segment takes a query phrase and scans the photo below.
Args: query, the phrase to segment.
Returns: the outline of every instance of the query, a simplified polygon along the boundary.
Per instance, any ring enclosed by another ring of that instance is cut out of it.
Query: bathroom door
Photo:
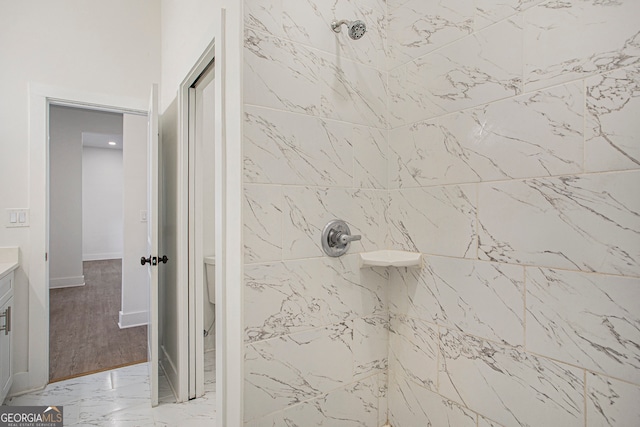
[[[159,308],[158,286],[159,280],[159,275],[163,273],[163,260],[158,248],[163,248],[159,241],[162,235],[159,231],[160,221],[159,185],[160,181],[158,107],[158,86],[154,84],[151,91],[148,118],[148,171],[149,175],[148,182],[147,208],[148,212],[147,253],[146,265],[148,270],[150,287],[149,296],[148,351],[148,359],[150,368],[151,401],[153,406],[158,406],[159,344],[159,318],[158,314]]]

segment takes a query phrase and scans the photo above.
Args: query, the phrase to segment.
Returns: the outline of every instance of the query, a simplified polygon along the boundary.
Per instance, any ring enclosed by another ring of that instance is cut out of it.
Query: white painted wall
[[[123,151],[113,149],[88,147],[84,146],[82,152],[82,238],[83,260],[86,261],[122,258],[123,252]]]
[[[123,150],[124,172],[124,240],[122,274],[122,304],[119,319],[119,327],[129,327],[147,323],[148,319],[149,287],[147,268],[143,268],[140,264],[140,258],[147,251],[147,225],[146,221],[141,220],[140,213],[147,210],[147,116],[124,114],[123,121]]]
[[[87,92],[141,99],[145,105],[151,83],[160,81],[160,3],[156,0],[114,0],[90,3],[78,0],[31,0],[27,2],[0,1],[0,55],[3,64],[12,64],[0,68],[0,184],[0,214],[4,216],[5,208],[27,207],[29,203],[28,98],[28,86],[30,82]],[[14,331],[15,367],[16,375],[12,394],[31,385],[23,378],[28,370],[28,345],[30,334],[27,309],[30,289],[43,283],[30,283],[27,274],[32,257],[44,257],[44,253],[32,253],[30,246],[30,230],[26,228],[5,228],[0,225],[0,240],[4,246],[19,246],[21,254],[21,266],[16,273]],[[44,300],[31,300],[32,304],[40,305],[45,309]]]
[[[106,240],[108,236],[102,235],[100,223],[103,219],[101,210],[96,210],[95,214],[101,216],[96,221],[91,214],[84,218],[83,211],[86,205],[90,207],[102,201],[102,197],[91,197],[93,190],[86,193],[93,199],[88,203],[83,203],[83,159],[82,132],[110,134],[122,134],[122,114],[79,109],[53,105],[50,109],[50,249],[49,253],[50,265],[50,284],[51,288],[84,285],[82,266],[83,254],[86,241],[83,237],[85,233],[91,236],[90,241],[99,241]],[[90,180],[91,187],[105,173],[104,169],[100,174]],[[84,228],[85,219],[94,225]],[[91,164],[90,169],[101,166]],[[118,210],[121,212],[121,196]],[[102,210],[110,208],[101,205]],[[92,171],[90,177],[96,176]]]
[[[74,132],[73,125],[69,125],[76,110],[60,107],[51,107],[50,112],[50,247],[49,255],[50,275],[50,286],[56,287],[69,286],[80,286],[84,285],[82,262],[82,154],[81,131]]]

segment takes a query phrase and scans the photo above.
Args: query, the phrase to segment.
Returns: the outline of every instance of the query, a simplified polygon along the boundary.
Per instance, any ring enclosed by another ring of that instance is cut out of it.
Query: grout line
[[[516,183],[534,180],[538,180],[553,179],[567,177],[587,177],[595,175],[611,175],[629,173],[637,173],[640,169],[640,167],[630,169],[616,170],[585,172],[567,173],[550,175],[509,178],[494,180],[476,181],[452,183],[443,183],[430,185],[416,186],[409,186],[398,188],[389,189],[389,191],[396,191],[424,189],[470,185],[476,184],[483,185],[489,184]]]
[[[259,104],[255,104],[243,102],[243,106],[277,112],[284,113],[306,117],[329,122],[333,122],[346,125],[374,129],[381,131],[389,130],[389,128],[385,126],[376,126],[368,124],[359,123],[342,120],[325,116],[305,113],[304,112],[287,110],[281,108],[263,105]],[[243,119],[243,126],[247,124]],[[244,112],[246,113],[246,109]]]
[[[444,258],[458,260],[462,261],[477,262],[493,264],[524,267],[529,268],[548,269],[558,271],[566,272],[589,275],[626,278],[631,280],[640,278],[640,276],[634,276],[611,273],[586,271],[544,265],[527,264],[504,261],[498,261],[482,259],[464,258],[466,257],[421,252],[424,258]],[[289,259],[264,261],[248,263],[244,263],[245,267],[267,266],[276,263],[294,262],[326,259],[328,257],[321,255],[301,258],[293,258]],[[349,253],[345,256],[356,256],[367,251]],[[383,269],[389,267],[382,267]]]
[[[598,74],[583,76],[565,82],[552,84],[552,85],[523,92],[515,95],[503,97],[484,103],[451,111],[441,114],[406,123],[399,126],[392,127],[389,129],[394,130],[405,127],[410,127],[420,123],[433,121],[440,118],[444,118],[451,115],[463,113],[495,104],[504,102],[522,97],[530,96],[537,93],[556,89],[560,87],[574,85],[581,83],[588,78],[606,74],[607,73]],[[628,67],[623,67],[612,71],[623,69]]]
[[[306,403],[311,402],[336,391],[344,389],[348,387],[365,381],[379,375],[385,372],[380,371],[353,381],[346,383],[342,384],[337,387],[304,400],[298,402],[294,404],[273,412],[259,416],[259,417],[248,420],[244,420],[246,424],[246,422],[259,420],[266,417],[280,413],[295,407],[300,406]],[[377,378],[375,378],[376,384],[374,384],[374,392],[377,385]]]
[[[301,326],[300,330],[274,335],[267,338],[255,341],[246,341],[243,336],[243,347],[244,347],[256,344],[260,344],[299,334],[302,333],[307,333],[315,331],[319,331],[350,322],[384,316],[384,313],[377,313],[370,313],[347,318],[337,322],[329,323],[316,326],[317,325]],[[352,332],[355,327],[355,323],[351,326]]]

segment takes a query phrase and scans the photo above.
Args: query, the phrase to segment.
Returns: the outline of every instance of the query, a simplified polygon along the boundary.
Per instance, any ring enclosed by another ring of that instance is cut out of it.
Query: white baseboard
[[[30,393],[41,390],[45,388],[46,384],[39,386],[35,386],[31,383],[32,379],[29,374],[29,372],[17,372],[19,373],[14,373],[12,386],[6,398],[19,396],[25,394]]]
[[[176,385],[178,384],[178,375],[176,366],[173,362],[171,358],[166,351],[164,346],[160,345],[161,354],[160,355],[160,364],[162,369],[165,373],[167,379],[176,399],[176,403],[182,403],[177,401]]]
[[[121,251],[116,253],[109,253],[87,254],[83,254],[83,261],[93,261],[102,260],[121,259],[122,255]]]
[[[119,320],[118,324],[121,329],[139,326],[147,325],[149,316],[148,311],[144,311],[125,313],[121,311],[119,313]]]
[[[50,278],[49,283],[49,288],[52,289],[63,288],[84,286],[85,282],[84,275],[80,276],[73,277],[55,278]]]

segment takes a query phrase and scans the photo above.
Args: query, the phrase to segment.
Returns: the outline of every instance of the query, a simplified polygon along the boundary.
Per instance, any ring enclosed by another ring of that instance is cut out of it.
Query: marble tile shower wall
[[[640,3],[636,0],[457,0],[453,1],[388,0],[389,143],[388,164],[390,201],[387,213],[389,247],[424,252],[426,261],[423,270],[392,270],[388,295],[390,313],[388,406],[390,424],[395,427],[436,426],[640,426],[640,139]]]
[[[386,387],[388,334],[387,271],[359,270],[357,252],[384,248],[386,240],[388,121],[388,77],[386,65],[386,4],[384,0],[244,0],[245,32],[244,59],[244,150],[245,344],[244,420],[247,426],[294,426],[324,425],[381,426],[387,421]],[[335,260],[325,257],[318,238],[326,222],[336,217],[348,221],[353,233],[363,235],[363,241],[353,244],[349,254]],[[346,31],[336,36],[329,27],[335,18],[364,19],[370,31],[356,43],[347,38]]]

